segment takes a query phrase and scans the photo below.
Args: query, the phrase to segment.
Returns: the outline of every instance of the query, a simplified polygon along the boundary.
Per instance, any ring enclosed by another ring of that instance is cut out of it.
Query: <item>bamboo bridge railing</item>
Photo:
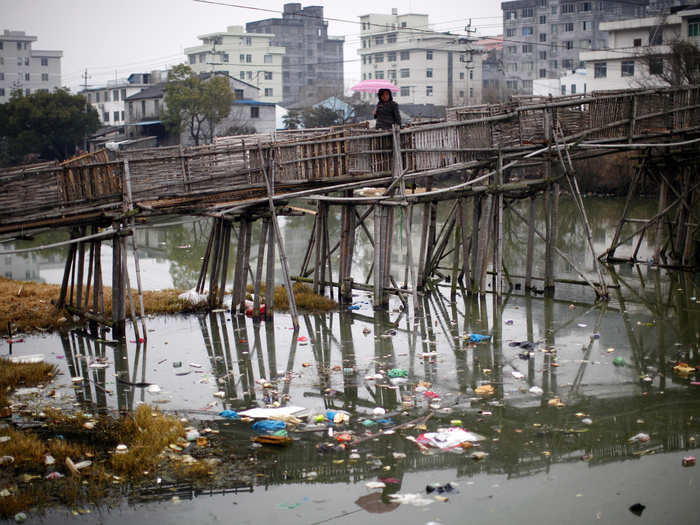
[[[115,153],[103,150],[61,163],[49,163],[0,171],[0,232],[12,232],[39,227],[85,223],[100,217],[118,215],[124,211],[125,191],[125,160],[129,166],[132,201],[147,210],[151,206],[171,209],[186,206],[188,213],[203,212],[211,203],[236,201],[265,193],[264,164],[274,163],[274,191],[281,193],[306,186],[322,189],[331,182],[378,179],[392,174],[392,134],[356,125],[298,132],[222,138],[209,145],[185,148],[180,146],[145,149]],[[628,143],[700,131],[700,86],[612,92],[511,102],[502,105],[450,108],[445,122],[405,127],[401,130],[400,141],[404,172],[416,174],[441,168],[463,169],[496,158],[499,151],[516,157],[548,144],[554,127],[561,130],[564,140],[574,148],[581,143]]]

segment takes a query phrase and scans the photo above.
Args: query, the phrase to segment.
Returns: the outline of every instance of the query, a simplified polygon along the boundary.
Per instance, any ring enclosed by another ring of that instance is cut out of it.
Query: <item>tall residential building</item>
[[[126,79],[121,79],[110,81],[104,86],[85,89],[80,92],[96,110],[103,126],[120,126],[125,124],[127,119],[125,99],[141,91],[152,84],[167,80],[167,72],[161,71],[154,71],[150,73],[133,73]]]
[[[558,78],[571,71],[583,66],[579,53],[608,48],[608,35],[600,27],[600,22],[644,16],[651,0],[517,0],[502,2],[504,33],[503,64],[505,72],[505,82],[506,94],[522,93],[533,94],[533,80]]]
[[[313,102],[333,96],[343,95],[344,86],[343,65],[343,52],[344,36],[329,36],[327,30],[328,23],[323,19],[323,6],[309,6],[302,8],[300,3],[286,3],[283,9],[283,17],[250,22],[246,24],[246,30],[250,33],[264,33],[275,34],[271,45],[284,47],[286,51],[282,64],[283,104],[292,106]]]
[[[674,68],[671,44],[678,41],[685,41],[700,47],[700,5],[696,4],[685,8],[673,8],[672,13],[612,22],[606,22],[600,25],[608,32],[611,50],[604,50],[582,53],[581,58],[586,62],[586,74],[590,90],[628,89],[633,88],[663,86],[675,81],[681,83],[693,82],[686,77],[698,78],[697,57],[689,56],[682,63],[684,67]],[[681,77],[676,79],[674,73],[678,73]]]
[[[273,45],[274,34],[262,33],[247,33],[242,26],[229,26],[226,31],[197,36],[203,43],[198,46],[184,49],[190,66],[197,73],[218,71],[248,82],[261,89],[259,100],[266,102],[280,102],[282,98],[282,63],[285,52],[285,48]]]
[[[14,90],[21,90],[24,94],[28,94],[43,90],[49,92],[61,86],[61,66],[60,62],[63,52],[55,50],[32,50],[32,42],[38,40],[36,36],[26,35],[24,31],[15,31],[5,30],[0,37],[0,103],[6,103]]]
[[[428,22],[428,14],[399,14],[394,8],[391,14],[369,14],[361,16],[361,46],[358,52],[362,59],[361,70],[362,79],[387,79],[400,88],[393,98],[399,103],[431,104],[446,106],[461,106],[481,103],[483,50],[474,46],[468,37],[431,31]],[[375,94],[363,93],[361,98],[371,103],[377,100]]]

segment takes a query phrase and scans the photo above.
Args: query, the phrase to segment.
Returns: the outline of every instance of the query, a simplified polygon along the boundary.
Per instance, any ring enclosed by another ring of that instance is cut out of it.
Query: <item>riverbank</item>
[[[71,322],[71,316],[67,312],[56,308],[55,303],[60,291],[60,285],[39,283],[28,281],[18,281],[0,277],[0,335],[8,336],[12,333],[56,330]],[[205,304],[195,305],[188,301],[178,298],[184,291],[179,289],[144,291],[144,307],[147,315],[190,313],[207,310]],[[308,286],[297,282],[294,286],[295,299],[300,310],[311,312],[322,312],[334,310],[338,306],[333,300],[314,294]],[[281,311],[289,310],[285,289],[281,286],[275,288],[275,309]],[[105,308],[107,316],[111,315],[111,287],[105,287],[104,292]]]

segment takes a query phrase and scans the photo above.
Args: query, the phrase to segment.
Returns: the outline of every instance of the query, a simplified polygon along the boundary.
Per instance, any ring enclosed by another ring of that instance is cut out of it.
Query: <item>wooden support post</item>
[[[243,218],[240,219],[239,226],[238,240],[236,250],[236,260],[234,269],[231,313],[235,314],[239,306],[241,298],[241,283],[243,278],[241,274],[246,272],[247,268],[244,264],[244,257],[245,229],[246,227]]]
[[[486,292],[486,279],[488,264],[488,255],[489,233],[491,229],[491,225],[493,220],[493,203],[494,199],[492,195],[486,195],[484,208],[479,221],[479,239],[477,253],[477,263],[475,266],[475,274],[477,281],[478,289],[478,293],[483,296]]]
[[[75,257],[76,247],[75,243],[71,243],[69,246],[68,253],[66,260],[61,287],[57,304],[57,309],[62,309],[65,305],[70,277]],[[71,237],[75,237],[75,231],[71,232]]]
[[[220,258],[222,245],[221,241],[223,220],[216,218],[213,223],[211,233],[213,248],[210,264],[209,279],[209,288],[208,303],[211,308],[217,306],[218,292],[218,271],[220,264]]]
[[[472,262],[471,266],[472,270],[472,279],[471,283],[468,287],[469,293],[478,293],[479,276],[481,275],[479,264],[478,254],[480,237],[479,236],[479,225],[481,216],[482,202],[482,195],[477,195],[472,198],[472,226],[471,249]]]
[[[83,302],[83,286],[84,270],[85,248],[85,243],[83,242],[78,243],[77,258],[77,275],[76,298],[75,304],[76,308],[80,309]],[[80,227],[80,237],[85,236],[86,232],[85,227]]]
[[[297,309],[291,281],[289,274],[287,258],[278,222],[273,199],[274,163],[272,167],[272,177],[268,177],[266,166],[263,157],[261,144],[258,142],[258,150],[261,168],[265,179],[269,206],[271,214],[271,218],[276,240],[280,251],[280,259],[282,267],[283,277],[287,292],[293,324],[297,330],[299,327]]]
[[[125,338],[126,304],[126,290],[123,264],[121,235],[117,234],[112,237],[113,252],[112,263],[112,337],[116,340],[121,340]],[[118,233],[120,230],[120,226],[115,223],[114,228]]]
[[[265,250],[268,235],[269,221],[263,220],[258,248],[256,271],[254,283],[253,314],[254,321],[259,322],[260,318],[260,303],[261,284],[263,271]]]
[[[462,256],[463,264],[462,269],[463,281],[465,288],[470,289],[471,286],[472,272],[470,261],[471,241],[471,237],[468,233],[467,228],[467,206],[463,199],[459,199],[459,214],[461,238]]]
[[[654,260],[655,263],[660,264],[661,260],[661,253],[664,242],[664,220],[662,216],[658,221],[655,241]],[[665,210],[667,197],[667,187],[666,183],[663,179],[660,180],[659,195],[658,212],[661,213]]]
[[[314,277],[312,289],[315,294],[322,294],[322,286],[321,282],[325,273],[323,261],[325,254],[323,243],[325,223],[327,218],[327,205],[321,201],[318,201],[317,206],[316,224],[314,230],[314,246],[315,250],[314,261],[314,269],[313,273]]]
[[[382,215],[384,211],[384,206],[377,204],[374,210],[374,237],[375,241],[374,250],[374,304],[375,308],[381,308],[384,304],[384,290],[383,261],[384,259],[382,251],[385,247],[383,242],[382,231]]]
[[[252,231],[252,222],[249,217],[243,217],[241,220],[244,228],[242,268],[240,275],[241,282],[239,287],[240,293],[238,300],[240,307],[239,311],[244,314],[245,310],[245,298],[247,294],[248,271],[250,259],[250,255]]]
[[[554,293],[553,257],[554,250],[552,217],[553,213],[553,188],[551,184],[545,191],[545,204],[544,208],[545,218],[545,262],[544,291],[546,297],[552,297]]]
[[[344,304],[348,304],[352,302],[352,286],[353,282],[351,273],[354,250],[356,221],[355,223],[355,212],[352,205],[343,205],[341,211],[340,253],[339,274],[339,288],[338,293],[340,302]]]
[[[268,218],[263,219],[268,223],[268,237],[267,242],[268,246],[267,253],[266,284],[265,319],[270,321],[273,317],[274,307],[274,302],[275,270],[274,265],[275,251],[274,232],[270,225],[270,219]]]
[[[504,196],[500,189],[504,182],[505,176],[503,170],[503,154],[499,149],[498,160],[498,170],[496,174],[496,214],[494,222],[494,268],[495,282],[494,291],[499,299],[502,297],[503,287],[503,278],[502,274],[503,268],[503,224],[504,202]]]
[[[526,270],[525,289],[525,293],[529,292],[533,289],[532,282],[532,275],[534,260],[534,245],[536,209],[535,208],[535,195],[533,195],[528,198],[529,207],[528,220],[528,229]]]
[[[220,271],[219,295],[217,303],[218,305],[222,305],[224,300],[226,283],[228,271],[231,234],[231,222],[227,220],[223,220],[223,233],[222,237],[223,251],[223,256]]]

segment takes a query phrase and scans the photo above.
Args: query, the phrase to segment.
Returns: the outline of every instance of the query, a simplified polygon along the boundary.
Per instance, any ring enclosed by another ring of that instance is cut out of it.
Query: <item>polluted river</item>
[[[654,266],[621,264],[604,268],[611,300],[597,303],[589,287],[558,282],[554,299],[521,291],[517,278],[499,301],[491,292],[482,297],[457,291],[453,300],[448,277],[419,299],[421,310],[408,309],[393,295],[388,310],[373,309],[371,292],[354,291],[352,304],[324,314],[300,314],[297,330],[289,313],[275,312],[274,321],[259,322],[224,308],[204,313],[147,317],[145,337],[137,338],[129,324],[126,345],[114,345],[77,327],[54,333],[19,334],[0,343],[1,357],[40,357],[58,368],[58,375],[45,386],[18,389],[11,399],[23,409],[0,421],[0,436],[10,427],[30,429],[44,425],[46,407],[77,414],[87,421],[99,414],[132,413],[143,404],[179,419],[188,435],[169,450],[173,456],[198,458],[214,448],[219,466],[210,478],[191,483],[173,480],[158,472],[148,473],[138,485],[114,479],[115,495],[100,503],[58,503],[14,517],[27,523],[326,523],[444,524],[471,523],[690,523],[697,520],[698,471],[694,461],[700,437],[700,375],[695,376],[700,338],[700,276]],[[194,288],[209,221],[171,218],[167,223],[137,230],[145,289]],[[59,249],[5,258],[5,277],[60,284],[63,252]],[[614,228],[622,201],[590,197],[587,202],[597,253],[603,252]],[[562,202],[559,246],[594,276],[582,229],[566,217],[576,214],[570,203]],[[285,218],[281,225],[293,272],[300,264],[312,216]],[[359,234],[352,271],[356,282],[364,282],[372,262],[370,243]],[[524,251],[525,226],[515,221],[506,226],[505,258]],[[3,244],[17,248],[42,245],[66,238],[65,232],[50,232],[29,241]],[[402,235],[395,235],[394,272],[404,280]],[[557,275],[576,277],[562,262]],[[634,206],[648,209],[656,204],[640,200]],[[524,273],[514,262],[511,275]],[[104,249],[105,269],[112,259]],[[652,250],[643,242],[639,253]]]

